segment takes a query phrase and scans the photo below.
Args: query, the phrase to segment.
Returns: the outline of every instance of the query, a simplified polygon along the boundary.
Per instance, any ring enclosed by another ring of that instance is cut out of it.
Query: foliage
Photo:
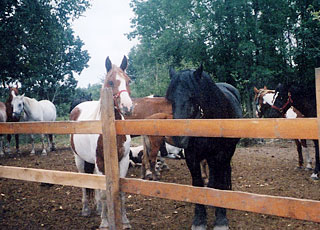
[[[133,48],[129,55],[130,64],[128,71],[134,81],[132,89],[137,96],[144,96],[148,94],[157,94],[164,95],[168,81],[168,69],[170,65],[179,69],[189,67],[196,68],[202,62],[206,71],[219,81],[227,82],[234,85],[241,91],[246,116],[253,116],[252,106],[253,86],[274,88],[280,82],[288,82],[306,85],[314,85],[314,68],[320,66],[320,39],[319,41],[320,26],[317,20],[314,20],[314,12],[320,11],[320,2],[316,0],[306,2],[295,0],[229,1],[218,0],[214,1],[204,0],[178,0],[174,1],[166,0],[131,0],[131,6],[136,15],[131,21],[133,31],[127,35],[129,39],[136,38],[140,39],[140,44]]]
[[[21,92],[29,96],[39,99],[48,99],[56,104],[68,103],[77,83],[74,77],[74,73],[80,73],[87,65],[89,58],[88,52],[82,49],[83,43],[79,37],[75,37],[70,25],[73,20],[81,15],[89,6],[88,0],[55,0],[51,1],[43,0],[3,0],[0,4],[0,68],[1,84],[4,89],[9,85],[15,83],[21,84]]]

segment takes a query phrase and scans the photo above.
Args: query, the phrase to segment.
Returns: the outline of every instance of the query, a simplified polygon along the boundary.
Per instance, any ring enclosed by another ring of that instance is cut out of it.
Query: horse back
[[[43,114],[43,121],[55,121],[56,119],[56,108],[54,104],[50,101],[48,100],[43,100],[39,101],[39,103],[40,107],[41,106]]]
[[[172,115],[172,106],[170,102],[165,98],[163,97],[158,97],[150,98],[144,97],[146,98],[132,98],[133,103],[134,107],[132,115],[124,117],[127,119],[143,119],[148,117],[154,114],[161,113],[165,114]]]
[[[216,84],[218,87],[224,94],[230,106],[229,111],[228,109],[229,114],[229,118],[242,118],[241,98],[239,92],[236,88],[229,84],[225,83],[216,83]]]

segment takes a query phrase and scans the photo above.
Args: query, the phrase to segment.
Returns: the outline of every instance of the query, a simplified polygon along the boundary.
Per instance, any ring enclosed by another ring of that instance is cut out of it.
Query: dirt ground
[[[97,229],[100,223],[100,217],[93,212],[90,217],[81,217],[81,189],[74,187],[55,185],[51,188],[43,187],[38,183],[29,182],[7,179],[0,179],[0,229]],[[296,169],[297,163],[297,154],[293,142],[283,141],[276,141],[248,147],[238,147],[232,161],[233,175],[232,173],[233,190],[272,195],[309,199],[320,200],[319,183],[310,179],[311,173],[304,170]],[[132,225],[132,229],[160,230],[169,229],[175,230],[184,229],[190,229],[193,212],[193,205],[187,203],[142,196],[127,194],[127,206],[128,216]],[[311,222],[290,219],[233,210],[228,210],[228,216],[230,223],[230,229],[292,229],[311,230],[320,229],[320,224]],[[27,151],[28,146],[23,147],[22,156],[11,158],[7,157],[0,159],[0,164],[5,165],[71,171],[76,171],[73,157],[67,143],[57,143],[58,151],[49,153],[48,157],[38,156],[28,156]],[[168,159],[167,161],[171,170],[163,173],[162,181],[184,184],[191,184],[190,176],[184,160],[176,160]],[[213,228],[213,207],[208,210],[208,230]],[[128,177],[140,177],[140,168],[130,168]],[[41,150],[38,145],[38,153]]]

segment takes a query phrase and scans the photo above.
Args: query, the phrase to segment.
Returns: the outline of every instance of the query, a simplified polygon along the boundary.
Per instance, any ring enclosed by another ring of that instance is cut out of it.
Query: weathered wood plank
[[[316,118],[301,118],[299,119],[222,119],[206,120],[202,119],[186,120],[173,119],[161,120],[133,120],[117,121],[116,126],[117,134],[122,134],[126,133],[134,135],[141,135],[178,136],[190,136],[213,137],[229,137],[252,138],[273,138],[296,139],[318,139],[318,130]]]
[[[158,120],[131,120],[115,121],[116,131],[117,134],[146,135],[189,136],[227,137],[254,138],[273,138],[296,139],[318,139],[318,122],[316,118],[298,118],[296,119],[226,119],[204,120],[180,120],[176,119]],[[0,133],[6,134],[21,133],[55,133],[59,134],[78,133],[95,133],[102,134],[101,121],[83,121],[81,122],[46,122],[30,123],[0,123]]]
[[[212,189],[195,187],[187,185],[181,185],[169,183],[149,181],[145,181],[140,179],[132,179],[126,178],[120,180],[120,188],[122,192],[161,198],[202,204],[258,213],[311,221],[316,222],[320,222],[320,217],[319,213],[320,207],[320,201],[263,195],[234,191],[224,191]],[[0,166],[0,177],[3,178],[15,179],[27,181],[40,182],[97,189],[106,189],[105,176],[68,172],[39,169],[24,168],[8,166]]]
[[[139,179],[121,179],[121,190],[124,192],[148,196],[174,200],[221,207],[264,214],[273,215],[303,220],[307,220],[316,222],[320,222],[320,217],[319,213],[320,207],[320,201],[271,196],[254,194],[243,192],[227,191],[205,188],[159,182],[146,181]]]
[[[47,134],[68,134],[72,133],[91,134],[102,134],[101,121],[80,121],[82,122],[74,121],[58,121],[56,122],[12,122],[0,123],[0,134],[16,134],[14,133],[21,134],[25,133],[28,134],[36,134],[40,133]]]

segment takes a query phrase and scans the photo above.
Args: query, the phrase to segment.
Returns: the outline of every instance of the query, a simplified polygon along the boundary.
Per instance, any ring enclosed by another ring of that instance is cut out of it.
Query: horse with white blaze
[[[105,173],[102,135],[96,134],[71,134],[71,146],[74,153],[76,165],[80,173],[96,173],[101,175]],[[127,59],[124,55],[120,68],[112,64],[108,56],[105,64],[107,72],[105,79],[103,88],[109,87],[112,88],[115,106],[114,111],[116,120],[123,119],[123,116],[132,113],[133,105],[130,95],[129,83],[130,79],[125,72],[127,65]],[[70,116],[70,120],[78,121],[91,120],[101,120],[101,106],[100,101],[89,101],[81,103],[72,110]],[[120,175],[121,179],[125,177],[127,173],[129,165],[129,153],[131,140],[130,135],[117,135],[117,146],[119,163]],[[106,193],[102,191],[96,191],[97,211],[101,213],[101,220],[100,229],[108,229],[107,210],[107,201]],[[82,188],[82,203],[82,216],[90,216],[90,210],[88,204],[88,189]],[[122,222],[124,228],[132,228],[127,217],[125,207],[125,197],[123,193],[121,193],[122,206],[121,204]]]

